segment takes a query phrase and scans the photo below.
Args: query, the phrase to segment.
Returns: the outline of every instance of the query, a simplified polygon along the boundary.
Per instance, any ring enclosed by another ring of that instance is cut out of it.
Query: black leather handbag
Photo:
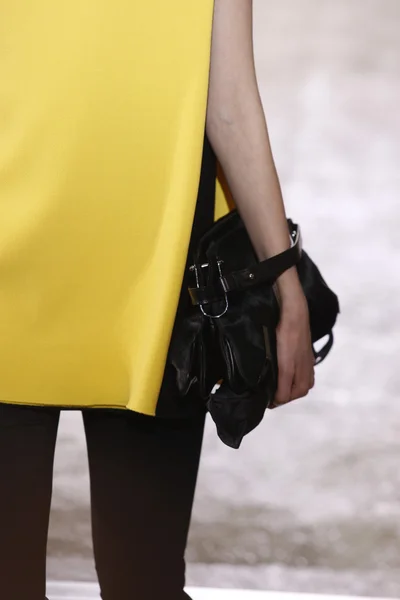
[[[315,264],[302,249],[300,228],[289,219],[288,224],[292,245],[288,250],[269,259],[259,262],[241,218],[237,210],[233,210],[213,224],[201,239],[194,257],[194,264],[190,266],[190,292],[191,302],[187,311],[176,324],[169,351],[169,360],[176,370],[176,379],[179,392],[184,397],[193,386],[197,386],[196,392],[203,398],[216,425],[219,437],[228,446],[238,449],[245,435],[254,429],[261,421],[267,408],[272,407],[277,387],[278,371],[276,343],[276,331],[280,314],[279,305],[274,287],[275,280],[286,270],[295,265],[308,303],[313,344],[326,337],[327,341],[318,351],[314,348],[316,363],[320,363],[331,350],[333,343],[333,330],[339,311],[338,297],[327,285]]]

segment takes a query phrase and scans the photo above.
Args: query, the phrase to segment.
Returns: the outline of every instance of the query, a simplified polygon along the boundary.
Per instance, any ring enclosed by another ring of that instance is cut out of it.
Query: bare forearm
[[[257,103],[245,97],[242,107],[238,101],[233,107],[227,107],[228,116],[219,116],[210,117],[208,123],[208,135],[220,162],[236,204],[246,225],[259,258],[263,259],[289,248],[289,239],[284,208],[279,182],[271,152],[263,113]]]
[[[251,0],[217,0],[216,5],[207,125],[207,133],[217,155],[238,208],[260,260],[286,250],[290,243],[282,195],[271,150],[268,132],[255,74],[251,34]],[[296,273],[293,269],[280,278],[278,283],[282,290],[298,285]],[[235,50],[235,43],[240,45],[240,50]]]

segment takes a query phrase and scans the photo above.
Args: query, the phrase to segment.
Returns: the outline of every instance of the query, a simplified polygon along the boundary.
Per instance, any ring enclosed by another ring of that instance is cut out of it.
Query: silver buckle
[[[224,295],[225,305],[224,310],[220,314],[216,315],[212,315],[207,313],[204,309],[202,304],[199,303],[200,309],[204,316],[214,319],[220,318],[227,312],[229,305],[228,299],[226,291],[224,291]],[[198,273],[198,269],[196,264],[189,266],[189,270],[195,272],[196,284],[197,288],[200,288],[200,285]],[[223,264],[223,260],[218,260],[217,265],[220,276],[222,281],[222,273],[221,264]],[[209,266],[209,263],[205,263],[200,265],[201,268],[205,268]]]

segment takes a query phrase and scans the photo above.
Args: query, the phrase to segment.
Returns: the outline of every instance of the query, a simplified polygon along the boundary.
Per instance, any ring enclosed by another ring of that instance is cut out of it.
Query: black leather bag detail
[[[268,260],[259,262],[238,211],[234,210],[214,223],[201,239],[191,267],[189,292],[192,302],[187,312],[176,322],[170,346],[168,359],[175,368],[177,385],[181,395],[185,396],[193,386],[204,400],[215,423],[220,439],[231,448],[239,448],[244,436],[255,428],[261,421],[267,408],[272,405],[277,387],[278,373],[276,346],[276,329],[279,322],[279,305],[274,288],[275,280],[288,268],[295,265],[309,306],[311,334],[314,344],[327,336],[327,341],[318,351],[314,350],[317,364],[323,361],[333,346],[333,329],[340,311],[338,297],[328,286],[317,267],[302,248],[300,228],[288,219],[289,233],[293,241],[291,249]]]

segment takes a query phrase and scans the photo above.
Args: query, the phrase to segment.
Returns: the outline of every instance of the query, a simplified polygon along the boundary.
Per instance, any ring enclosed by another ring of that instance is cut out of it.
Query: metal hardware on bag
[[[299,229],[297,226],[291,233],[292,245],[294,244],[299,236]]]
[[[199,303],[200,309],[204,316],[208,317],[211,319],[216,319],[222,317],[227,312],[229,305],[227,294],[222,279],[223,275],[222,274],[221,265],[225,261],[221,260],[218,260],[217,263],[218,270],[220,275],[220,279],[222,286],[224,290],[224,294],[225,306],[223,312],[217,315],[212,315],[207,313],[204,309],[202,304]],[[197,288],[200,288],[200,284],[198,274],[198,268],[196,264],[195,264],[191,266],[190,265],[189,270],[195,272],[196,284]],[[205,263],[199,266],[202,268],[209,267],[209,263]]]
[[[197,273],[197,266],[196,264],[189,266],[189,271],[196,271]],[[209,263],[204,263],[200,265],[201,268],[205,268],[209,266]],[[217,261],[219,267],[224,261],[222,260]]]

